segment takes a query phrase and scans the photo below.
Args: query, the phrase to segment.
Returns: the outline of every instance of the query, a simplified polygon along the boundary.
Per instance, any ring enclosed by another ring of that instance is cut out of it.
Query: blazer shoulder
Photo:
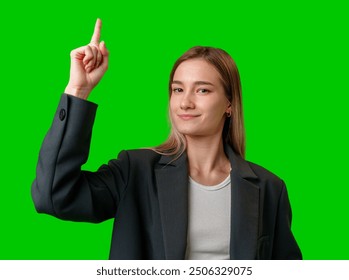
[[[144,164],[145,163],[154,163],[158,162],[161,157],[161,155],[157,153],[153,150],[149,148],[143,148],[139,149],[136,149],[124,150],[119,153],[121,154],[126,153],[128,157],[130,162],[139,162]]]

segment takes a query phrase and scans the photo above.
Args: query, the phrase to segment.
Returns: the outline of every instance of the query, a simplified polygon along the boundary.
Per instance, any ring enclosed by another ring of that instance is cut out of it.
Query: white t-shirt
[[[222,182],[213,186],[207,186],[197,183],[189,176],[189,201],[187,247],[186,254],[186,259],[199,260],[230,259],[230,240],[231,206],[231,184],[230,175]]]

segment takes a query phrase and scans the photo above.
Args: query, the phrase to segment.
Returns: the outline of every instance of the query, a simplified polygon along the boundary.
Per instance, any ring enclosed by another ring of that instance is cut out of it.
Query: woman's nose
[[[189,109],[193,109],[195,107],[195,103],[194,105],[192,94],[189,92],[182,94],[181,104],[180,102],[180,108],[184,110]]]

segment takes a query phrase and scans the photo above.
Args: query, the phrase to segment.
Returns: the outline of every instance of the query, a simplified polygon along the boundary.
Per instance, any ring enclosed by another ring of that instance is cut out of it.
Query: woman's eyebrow
[[[197,85],[209,85],[213,86],[215,85],[210,82],[206,81],[195,81],[194,84]],[[175,80],[171,82],[173,83],[171,84],[178,84],[183,85],[183,82],[176,80]]]

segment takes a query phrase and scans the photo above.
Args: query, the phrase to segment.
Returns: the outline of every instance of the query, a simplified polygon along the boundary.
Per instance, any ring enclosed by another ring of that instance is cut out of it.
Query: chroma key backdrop
[[[286,182],[293,211],[292,229],[305,258],[318,260],[349,259],[348,225],[349,203],[348,162],[348,103],[349,99],[348,76],[348,6],[338,1],[242,1],[165,1],[161,2],[127,1],[62,1],[52,4],[38,4],[31,2],[4,2],[0,10],[2,22],[1,65],[1,170],[0,207],[1,222],[0,239],[0,259],[108,259],[113,220],[98,224],[78,223],[62,221],[50,216],[36,213],[30,193],[41,143],[52,121],[60,97],[69,79],[70,51],[89,42],[97,16],[103,20],[102,37],[110,52],[109,70],[88,99],[98,105],[89,158],[83,169],[94,171],[101,165],[116,157],[120,150],[155,146],[164,141],[169,131],[167,112],[168,106],[168,93],[167,86],[170,70],[175,60],[191,46],[206,45],[225,49],[236,61],[241,75],[247,142],[247,160],[257,163],[272,171]]]

